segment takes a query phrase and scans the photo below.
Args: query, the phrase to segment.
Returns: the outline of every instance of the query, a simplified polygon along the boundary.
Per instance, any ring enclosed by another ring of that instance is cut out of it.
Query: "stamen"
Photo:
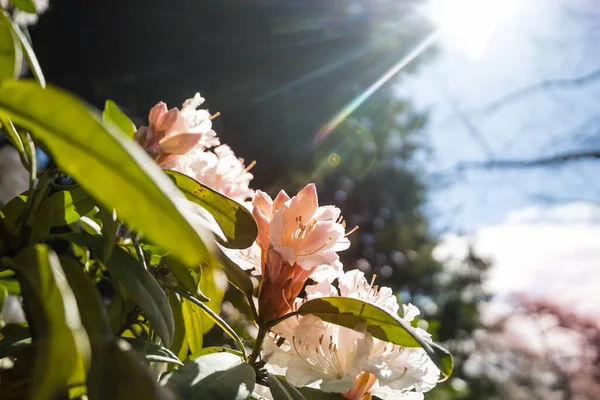
[[[347,232],[344,236],[347,236],[351,234],[359,229],[359,227],[357,224],[351,231]],[[344,227],[345,229],[345,226]]]
[[[216,113],[210,116],[209,119],[212,120],[216,118],[222,114],[220,112],[216,112]]]
[[[371,288],[373,288],[374,282],[377,276],[376,274],[373,274],[372,279],[370,285]]]
[[[254,159],[244,170],[246,172],[250,171],[256,164],[257,163]]]

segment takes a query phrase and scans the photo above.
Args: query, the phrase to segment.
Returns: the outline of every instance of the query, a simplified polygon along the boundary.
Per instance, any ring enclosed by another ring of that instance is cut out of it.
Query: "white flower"
[[[244,165],[243,159],[237,158],[228,145],[221,145],[210,151],[206,151],[201,147],[197,147],[191,150],[186,154],[177,157],[167,164],[163,166],[168,169],[172,169],[185,174],[240,203],[242,203],[253,197],[255,191],[248,187],[253,176]]]
[[[349,399],[361,399],[364,394],[370,393],[385,399],[422,399],[422,393],[434,387],[438,380],[440,372],[422,348],[407,348],[382,341],[373,337],[359,326],[351,329],[324,322],[315,316],[309,315],[304,317],[292,317],[277,325],[273,330],[275,336],[272,341],[267,341],[263,350],[263,358],[272,364],[285,368],[286,376],[291,383],[298,386],[310,386],[326,391],[342,393]],[[395,297],[389,288],[378,289],[367,282],[362,272],[354,270],[346,273],[339,279],[339,291],[343,296],[355,298],[374,304],[396,314],[399,308]],[[306,287],[307,301],[314,298],[339,295],[337,290],[325,280],[319,284]],[[413,305],[404,306],[404,320],[410,323],[419,312]],[[429,334],[421,329],[417,329],[418,333],[429,340]],[[298,298],[296,308],[304,301]]]

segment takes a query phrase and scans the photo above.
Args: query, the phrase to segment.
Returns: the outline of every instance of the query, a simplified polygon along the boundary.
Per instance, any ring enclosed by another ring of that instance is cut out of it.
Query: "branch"
[[[456,169],[485,169],[508,168],[531,168],[555,166],[577,161],[596,159],[600,159],[600,149],[598,150],[567,153],[534,159],[500,159],[488,161],[470,161],[459,163],[456,167]]]
[[[565,87],[579,86],[593,82],[600,79],[600,69],[596,69],[588,74],[573,78],[565,78],[545,80],[523,87],[505,95],[480,108],[478,112],[482,114],[487,114],[495,111],[510,102],[515,101],[528,96],[541,90]]]

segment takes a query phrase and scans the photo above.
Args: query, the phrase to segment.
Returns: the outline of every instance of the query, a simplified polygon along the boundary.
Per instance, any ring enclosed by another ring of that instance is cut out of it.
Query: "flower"
[[[166,103],[160,102],[151,109],[149,115],[149,126],[140,126],[133,139],[143,147],[155,160],[161,167],[177,155],[185,154],[195,147],[204,148],[218,145],[219,141],[212,129],[211,114],[206,110],[197,108],[206,101],[197,92],[194,97],[185,101],[181,110],[174,108],[168,110]]]
[[[289,382],[297,386],[311,386],[329,392],[343,393],[346,398],[356,400],[370,399],[373,394],[384,399],[421,399],[422,394],[436,385],[440,372],[422,348],[409,348],[388,343],[373,337],[361,325],[351,329],[325,322],[312,315],[307,316],[287,319],[273,328],[275,340],[266,342],[263,351],[263,358],[272,364],[285,369],[285,374]],[[367,282],[362,272],[355,270],[347,272],[339,278],[339,293],[346,297],[351,297],[372,303],[391,312],[397,312],[399,307],[389,288],[378,288]],[[324,280],[318,284],[306,287],[307,299],[329,296],[338,296],[338,290]],[[413,305],[403,306],[404,312],[403,320],[410,323],[419,312]],[[418,334],[429,341],[430,337],[426,331],[416,328]],[[296,298],[295,308],[305,300]]]
[[[290,310],[308,278],[318,281],[332,281],[343,272],[337,252],[349,248],[349,241],[346,236],[344,223],[341,218],[339,209],[332,206],[319,207],[315,184],[309,184],[295,196],[291,198],[282,190],[274,200],[264,192],[257,191],[253,201],[253,213],[258,225],[257,243],[261,249],[262,280],[259,290],[259,314],[263,322],[270,321],[283,315]]]
[[[202,183],[238,202],[242,203],[254,196],[254,190],[249,188],[250,181],[253,179],[253,175],[248,171],[250,167],[245,167],[243,159],[236,157],[230,147],[226,145],[221,145],[210,151],[205,151],[201,146],[190,150],[187,154],[172,158],[164,163],[162,168],[172,169],[185,174]]]
[[[315,184],[309,184],[295,196],[291,198],[282,190],[273,201],[265,192],[258,191],[253,202],[254,206],[253,213],[257,221],[259,229],[258,243],[264,249],[271,246],[282,255],[283,259],[291,265],[297,265],[304,269],[309,270],[319,266],[327,266],[334,270],[341,272],[341,266],[337,252],[347,249],[350,244],[345,231],[345,224],[342,219],[340,210],[333,206],[319,206]]]

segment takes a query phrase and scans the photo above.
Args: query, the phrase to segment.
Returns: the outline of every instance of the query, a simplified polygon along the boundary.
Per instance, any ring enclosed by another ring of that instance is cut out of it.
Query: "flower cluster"
[[[242,203],[247,201],[253,197],[254,191],[248,187],[253,176],[244,164],[244,160],[236,157],[228,145],[221,145],[216,133],[212,129],[212,119],[217,115],[211,115],[206,109],[198,109],[205,101],[198,92],[194,97],[185,101],[181,109],[174,108],[168,109],[166,103],[160,102],[153,107],[149,114],[149,125],[140,127],[134,136],[134,140],[144,148],[162,168],[174,170],[185,174],[231,198]]]
[[[363,329],[350,329],[325,322],[314,316],[309,315],[302,317],[292,317],[273,327],[274,340],[266,342],[262,356],[280,372],[285,374],[289,382],[297,386],[309,386],[328,392],[344,393],[346,398],[355,400],[369,399],[373,394],[383,399],[423,399],[423,393],[435,387],[441,373],[422,348],[405,348],[376,339]],[[355,270],[344,273],[338,280],[339,291],[326,281],[306,287],[307,299],[331,296],[353,297],[373,304],[395,314],[399,311],[399,305],[390,288],[379,288],[368,283],[361,271]],[[417,308],[409,304],[403,306],[403,319],[409,323],[420,313]],[[418,334],[428,340],[432,337],[421,328],[415,328]],[[300,305],[305,299],[296,299],[295,306]]]
[[[261,327],[270,326],[271,331],[261,354],[270,367],[285,375],[292,385],[313,387],[323,391],[340,393],[351,400],[368,400],[374,395],[384,399],[423,399],[423,393],[433,388],[441,373],[423,349],[403,347],[376,339],[361,326],[351,329],[328,323],[313,315],[282,318],[294,311],[305,301],[321,297],[339,296],[360,299],[395,314],[401,309],[391,288],[379,288],[368,282],[361,271],[344,272],[337,253],[350,247],[345,223],[338,208],[333,206],[320,206],[315,185],[311,183],[291,197],[283,190],[274,198],[259,190],[254,191],[249,186],[252,175],[227,145],[221,144],[212,128],[211,115],[207,110],[197,109],[205,100],[198,93],[194,98],[186,101],[181,110],[174,108],[169,111],[164,103],[159,103],[150,110],[149,125],[138,129],[135,138],[161,167],[179,171],[209,186],[251,209],[258,226],[258,236],[253,245],[245,250],[222,249],[240,266],[261,277],[258,295],[258,322]],[[419,313],[413,305],[403,306],[403,318],[409,325]],[[426,331],[415,327],[417,334],[428,340],[432,339]],[[303,289],[307,292],[304,298],[298,297]],[[337,281],[337,288],[331,285]]]

